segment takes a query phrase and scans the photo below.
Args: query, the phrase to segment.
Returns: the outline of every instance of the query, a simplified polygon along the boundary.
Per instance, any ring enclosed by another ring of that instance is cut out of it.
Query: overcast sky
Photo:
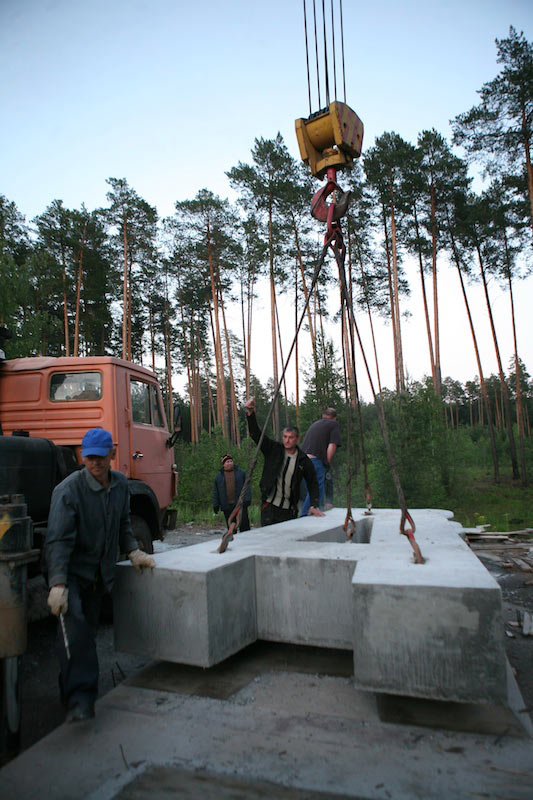
[[[280,130],[291,153],[299,158],[293,120],[309,113],[302,0],[237,0],[194,2],[161,0],[0,0],[0,190],[30,220],[57,197],[72,209],[84,203],[90,210],[106,204],[106,177],[122,177],[163,216],[172,214],[174,201],[192,198],[203,187],[223,196],[233,197],[224,172],[241,161],[248,161],[255,137],[272,138]],[[414,143],[421,130],[434,128],[449,138],[449,120],[478,102],[477,90],[498,73],[494,39],[507,37],[510,25],[533,39],[533,3],[529,0],[448,0],[444,2],[375,0],[374,4],[343,0],[347,102],[365,122],[365,149],[384,131],[394,131]],[[464,381],[477,373],[457,288],[450,270],[443,267],[443,372]],[[406,306],[413,316],[404,324],[407,366],[414,379],[429,371],[426,346],[422,343],[420,306],[416,293]],[[530,312],[533,296],[530,279],[519,288],[519,346],[529,371],[533,372],[533,343]],[[505,366],[512,352],[507,299],[492,286]],[[390,332],[382,331],[384,371],[389,370]],[[487,330],[486,373],[496,370]],[[487,322],[479,305],[480,324]]]

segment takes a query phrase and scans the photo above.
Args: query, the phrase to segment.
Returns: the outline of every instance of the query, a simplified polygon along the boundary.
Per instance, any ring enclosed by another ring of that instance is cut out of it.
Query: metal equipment
[[[23,494],[0,495],[0,679],[1,683],[0,700],[0,763],[17,754],[20,743],[20,694],[18,680],[20,657],[27,648],[27,605],[26,601],[27,565],[39,558],[39,550],[32,549],[33,532],[31,519],[27,514],[27,508]]]

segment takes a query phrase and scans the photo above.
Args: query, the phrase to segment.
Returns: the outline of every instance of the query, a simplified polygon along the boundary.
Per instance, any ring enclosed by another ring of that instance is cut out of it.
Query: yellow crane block
[[[308,164],[313,175],[321,180],[329,167],[334,167],[338,169],[351,168],[354,158],[361,156],[364,128],[363,123],[355,112],[347,105],[334,100],[329,107],[313,114],[307,119],[300,118],[295,121],[296,134],[302,160]]]

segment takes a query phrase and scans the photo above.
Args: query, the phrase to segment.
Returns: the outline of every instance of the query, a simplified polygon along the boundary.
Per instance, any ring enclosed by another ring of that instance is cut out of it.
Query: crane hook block
[[[352,109],[344,103],[334,101],[326,108],[312,114],[306,119],[300,118],[295,121],[296,134],[300,152],[303,161],[308,164],[313,175],[321,180],[330,166],[338,169],[351,168],[354,158],[361,156],[364,128],[363,123]]]

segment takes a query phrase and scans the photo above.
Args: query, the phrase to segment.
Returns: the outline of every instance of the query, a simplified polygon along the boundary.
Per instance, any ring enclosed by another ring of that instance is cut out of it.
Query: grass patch
[[[488,524],[492,527],[488,530],[505,532],[527,528],[533,528],[533,488],[529,487],[525,488],[515,484],[511,481],[503,479],[499,486],[482,479],[473,480],[461,491],[461,495],[456,500],[452,500],[449,507],[454,513],[456,520],[466,527],[474,527],[478,525]]]

